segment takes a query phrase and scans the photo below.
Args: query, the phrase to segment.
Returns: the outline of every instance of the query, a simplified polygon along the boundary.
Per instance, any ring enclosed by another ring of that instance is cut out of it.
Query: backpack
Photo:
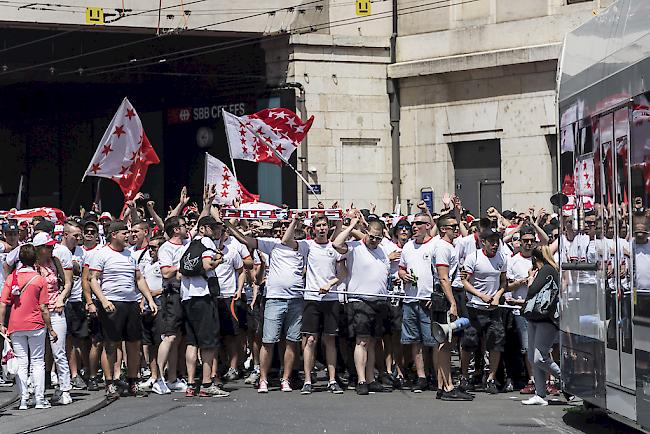
[[[188,247],[181,257],[179,264],[179,271],[181,275],[190,277],[195,276],[204,276],[204,270],[202,260],[205,251],[209,250],[214,252],[214,250],[208,248],[201,242],[201,238],[199,238],[191,241]]]
[[[553,277],[554,276],[548,276],[545,284],[541,290],[534,296],[526,301],[522,314],[527,320],[535,321],[550,320],[554,322],[559,319],[559,310],[557,309],[559,293],[559,289]]]

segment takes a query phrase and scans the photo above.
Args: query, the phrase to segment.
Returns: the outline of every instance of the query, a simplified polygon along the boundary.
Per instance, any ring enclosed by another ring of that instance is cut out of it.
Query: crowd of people
[[[533,208],[521,213],[490,208],[484,217],[474,216],[455,198],[444,197],[442,209],[434,213],[421,201],[413,215],[376,214],[374,209],[347,208],[339,220],[329,220],[324,214],[309,218],[296,212],[290,220],[226,220],[214,202],[216,191],[208,186],[203,195],[201,208],[190,205],[186,189],[182,190],[178,204],[163,220],[155,210],[155,204],[140,197],[128,202],[120,219],[94,208],[69,217],[61,226],[40,217],[29,222],[3,221],[0,243],[3,284],[0,302],[0,333],[10,344],[19,365],[15,379],[21,394],[20,409],[50,407],[44,391],[53,387],[52,404],[72,404],[71,389],[104,390],[108,398],[180,392],[187,397],[229,397],[228,384],[242,379],[261,394],[276,390],[306,394],[324,390],[336,395],[352,389],[359,395],[407,388],[418,394],[429,390],[445,401],[472,401],[477,391],[493,394],[517,391],[532,396],[522,403],[545,405],[547,395],[559,395],[560,373],[557,362],[558,323],[554,306],[548,317],[527,318],[522,309],[551,280],[558,286],[558,257],[572,244],[568,239],[559,249],[559,216]],[[464,328],[451,333],[449,325],[466,318]],[[327,374],[325,387],[316,387],[319,371]],[[13,378],[4,371],[0,383],[10,384]],[[456,356],[461,369],[451,369]]]

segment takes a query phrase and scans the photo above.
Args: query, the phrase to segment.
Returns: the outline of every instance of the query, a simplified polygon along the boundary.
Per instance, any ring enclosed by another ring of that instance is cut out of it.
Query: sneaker
[[[20,404],[18,409],[21,410],[27,410],[28,408],[28,400],[25,400],[21,399]]]
[[[512,379],[508,378],[507,377],[506,383],[503,389],[504,392],[506,393],[510,393],[514,391],[514,387],[512,381]]]
[[[230,393],[212,384],[212,385],[206,388],[206,387],[201,386],[198,396],[201,397],[214,397],[219,398],[228,397]]]
[[[374,381],[368,384],[368,388],[369,392],[377,392],[381,393],[388,392],[392,392],[392,388],[389,388],[384,386],[378,382]]]
[[[466,393],[472,390],[473,390],[472,384],[470,382],[467,377],[461,377],[460,382],[458,388],[462,391]]]
[[[525,387],[520,390],[520,394],[527,395],[531,395],[535,393],[535,386],[534,382],[530,381],[529,381]]]
[[[155,381],[153,378],[154,377],[149,377],[146,381],[139,383],[138,386],[142,389],[151,389]]]
[[[90,391],[98,391],[99,389],[99,387],[97,379],[94,377],[90,377],[87,384],[87,390]]]
[[[124,397],[128,397],[129,395],[129,386],[127,382],[123,380],[119,379],[121,380],[114,380],[114,384],[119,392],[120,396]]]
[[[383,385],[389,387],[393,387],[393,378],[391,374],[384,372],[379,375],[379,382]]]
[[[177,378],[174,382],[167,384],[166,382],[167,391],[174,392],[184,392],[187,390],[188,386],[186,380],[179,378]]]
[[[116,385],[114,384],[108,384],[106,387],[106,398],[109,399],[116,399],[120,397],[120,394]]]
[[[223,376],[224,381],[230,382],[235,381],[239,379],[239,373],[237,369],[230,367],[224,377]]]
[[[305,383],[302,388],[300,392],[303,395],[307,395],[312,393],[313,389],[312,384],[310,383]]]
[[[259,385],[257,391],[259,393],[268,393],[268,382],[264,380],[263,380],[259,382]]]
[[[281,382],[281,391],[284,392],[292,392],[293,388],[292,390],[289,380],[282,379]]]
[[[438,387],[437,378],[431,374],[426,377],[426,378],[429,390],[436,391],[438,390]]]
[[[52,402],[56,403],[54,404],[63,405],[67,405],[72,404],[73,400],[69,392],[65,391],[66,392],[62,392],[58,398]]]
[[[400,390],[404,388],[405,384],[405,379],[401,376],[396,376],[393,383],[393,388],[396,390]]]
[[[442,391],[440,399],[443,401],[472,401],[473,397],[470,395],[455,388],[450,391]]]
[[[356,375],[350,375],[348,379],[347,388],[349,390],[356,390],[358,379]]]
[[[212,384],[219,388],[223,388],[224,385],[223,382],[219,376],[216,376],[212,377]]]
[[[487,393],[492,394],[498,394],[499,392],[498,388],[496,384],[495,380],[488,380],[485,389]]]
[[[71,379],[71,384],[73,389],[76,390],[82,390],[87,388],[87,385],[83,379],[78,375],[77,375]]]
[[[365,382],[359,382],[356,386],[356,391],[357,395],[369,395],[369,385]]]
[[[428,382],[426,378],[419,377],[410,390],[414,393],[422,393],[423,391],[428,389]]]
[[[47,399],[44,399],[40,401],[37,401],[35,405],[35,409],[46,409],[51,408],[51,404],[50,403]]]
[[[139,387],[137,383],[134,383],[129,386],[129,395],[133,397],[141,398],[148,397],[148,393]]]
[[[188,387],[185,392],[185,397],[193,397],[197,396],[196,389],[193,387]]]
[[[439,400],[441,399],[443,394],[443,390],[439,389],[436,392],[436,399]]]
[[[560,394],[560,390],[556,387],[554,383],[550,382],[547,382],[546,385],[546,391],[548,395],[557,396],[561,395]]]
[[[260,374],[261,373],[257,370],[253,370],[246,378],[244,382],[246,384],[255,384],[255,382],[259,380]]]
[[[161,378],[158,378],[153,384],[150,389],[155,393],[161,395],[166,394],[170,394],[171,392],[170,388],[168,387],[166,382]],[[186,390],[187,392],[187,387]]]
[[[344,391],[340,385],[335,381],[328,383],[327,391],[328,390],[334,394],[342,394],[345,392]]]
[[[547,401],[541,397],[537,395],[533,395],[532,397],[526,400],[522,401],[522,405],[539,405],[544,406],[549,405]]]
[[[142,368],[140,372],[141,372],[141,377],[144,378],[149,378],[151,375],[151,370],[148,368]]]

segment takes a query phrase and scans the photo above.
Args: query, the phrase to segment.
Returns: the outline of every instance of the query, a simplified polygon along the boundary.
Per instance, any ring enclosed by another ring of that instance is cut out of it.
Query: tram
[[[562,194],[560,256],[561,278],[560,304],[561,308],[560,340],[561,366],[565,391],[583,399],[586,404],[606,409],[613,417],[650,432],[650,20],[650,0],[618,0],[603,12],[566,36],[558,70],[558,179]]]

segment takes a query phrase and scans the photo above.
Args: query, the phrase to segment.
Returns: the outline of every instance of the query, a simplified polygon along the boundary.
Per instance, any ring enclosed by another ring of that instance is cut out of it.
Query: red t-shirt
[[[44,304],[48,305],[48,295],[47,284],[44,278],[38,274],[35,270],[29,267],[24,267],[18,270],[17,275],[18,285],[21,287],[36,275],[37,277],[24,288],[20,296],[11,295],[12,288],[13,276],[9,275],[6,280],[0,297],[0,301],[10,306],[11,311],[8,328],[8,334],[19,331],[32,331],[44,328],[45,324],[41,316],[40,305]]]

